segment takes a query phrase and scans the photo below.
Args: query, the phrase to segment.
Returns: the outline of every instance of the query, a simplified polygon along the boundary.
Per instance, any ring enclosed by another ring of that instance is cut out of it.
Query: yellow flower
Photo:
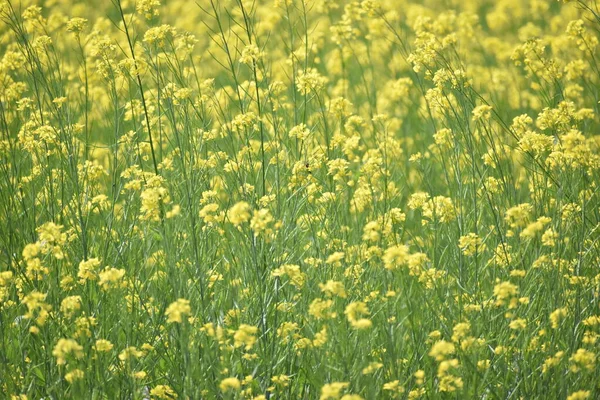
[[[252,65],[261,58],[263,54],[258,47],[254,44],[246,45],[242,51],[242,54],[239,61],[244,64]]]
[[[81,308],[81,300],[82,302],[81,296],[67,296],[61,303],[61,308],[60,306],[61,312],[66,316],[64,317],[69,318]]]
[[[371,374],[383,367],[383,364],[379,362],[370,362],[368,366],[362,369],[362,374],[365,375]]]
[[[382,258],[384,263],[384,267],[389,270],[394,270],[398,268],[407,264],[409,255],[409,250],[408,246],[404,245],[398,245],[387,248]]]
[[[433,357],[438,361],[442,361],[448,356],[455,352],[455,347],[452,343],[442,340],[438,340],[432,347],[428,354]]]
[[[423,387],[419,388],[418,388],[411,390],[408,394],[408,400],[415,400],[425,396],[426,392],[426,389]]]
[[[108,290],[112,288],[124,287],[124,282],[120,282],[125,274],[125,269],[119,269],[108,267],[99,273],[99,284],[103,290]]]
[[[448,147],[453,143],[454,139],[454,135],[453,133],[450,129],[446,128],[443,128],[439,130],[433,135],[435,143],[439,146],[444,147]]]
[[[417,370],[414,374],[415,379],[415,383],[418,385],[422,385],[424,383],[425,377],[425,372],[422,370]]]
[[[518,318],[510,322],[509,327],[514,330],[520,330],[525,329],[526,325],[527,327],[527,322],[526,320],[521,318]]]
[[[301,94],[307,94],[314,91],[318,91],[323,88],[328,81],[328,79],[319,74],[317,70],[313,68],[308,69],[303,71],[300,71],[296,79],[296,86],[298,90]]]
[[[70,339],[60,338],[52,351],[52,355],[57,359],[57,365],[62,365],[66,364],[68,356],[71,356],[76,359],[79,359],[83,357],[83,347],[74,340]]]
[[[228,220],[235,226],[240,226],[242,223],[247,222],[250,218],[250,205],[246,202],[242,201],[235,204],[231,207],[227,213]]]
[[[348,304],[345,310],[345,313],[351,325],[356,329],[367,329],[372,326],[372,322],[368,319],[362,317],[370,314],[366,303],[358,301]]]
[[[477,369],[480,371],[484,371],[490,368],[491,362],[490,360],[479,360],[477,363]]]
[[[345,257],[345,253],[343,252],[338,251],[333,253],[328,256],[325,262],[326,264],[330,264],[338,266]]]
[[[280,267],[274,270],[270,275],[274,277],[288,276],[290,283],[294,286],[301,289],[304,284],[307,275],[303,273],[298,265],[285,264]]]
[[[324,284],[320,282],[319,287],[322,292],[326,293],[328,296],[332,297],[335,295],[342,298],[346,298],[347,296],[344,285],[343,283],[338,281],[329,280]]]
[[[171,304],[166,308],[165,314],[167,317],[167,323],[182,323],[184,319],[182,319],[185,315],[189,315],[191,312],[190,301],[185,299],[179,299]]]
[[[564,351],[560,351],[555,354],[555,355],[550,357],[545,360],[542,366],[542,373],[547,373],[550,369],[551,368],[559,364],[562,359],[564,355]]]
[[[509,282],[502,282],[494,286],[493,292],[496,299],[495,305],[500,306],[509,304],[509,308],[515,308],[518,303],[518,299],[516,297],[519,291],[517,286]]]
[[[87,280],[97,280],[97,269],[100,265],[100,260],[97,258],[89,258],[91,259],[81,261],[79,264],[78,278],[79,277],[81,282],[85,282]]]
[[[589,398],[591,394],[591,392],[589,391],[581,390],[570,394],[567,398],[567,400],[585,400]]]
[[[592,316],[587,318],[582,321],[584,326],[596,326],[600,325],[600,316],[596,315],[597,316]]]
[[[224,379],[220,382],[219,387],[222,392],[235,391],[239,390],[241,387],[241,383],[239,379],[235,377],[229,377]]]
[[[100,352],[109,352],[114,347],[112,343],[109,341],[105,339],[99,339],[95,342],[94,349],[95,351]]]
[[[158,385],[151,389],[150,394],[151,396],[156,398],[168,400],[178,398],[177,394],[170,386],[166,385]]]
[[[136,371],[138,372],[134,372],[132,376],[136,379],[141,380],[146,378],[147,377],[147,373],[144,371]]]
[[[475,107],[472,111],[472,120],[474,121],[485,120],[489,119],[491,115],[492,107],[488,105],[482,105]]]
[[[541,232],[548,223],[551,222],[551,219],[547,217],[539,217],[536,221],[529,224],[527,226],[521,233],[519,237],[527,239],[534,239],[538,232]]]
[[[290,377],[287,375],[285,375],[281,374],[283,375],[274,376],[270,379],[273,383],[274,384],[282,387],[286,387],[289,385]]]
[[[335,317],[335,313],[329,311],[333,304],[333,300],[314,299],[310,304],[308,308],[308,314],[312,316],[317,319],[326,319]]]
[[[140,196],[141,200],[141,206],[140,210],[142,213],[141,220],[159,221],[161,216],[162,209],[160,208],[164,205],[171,203],[171,199],[167,190],[164,186],[164,178],[158,175],[155,175],[147,180],[146,187],[142,192]]]
[[[146,19],[151,19],[154,17],[159,15],[159,11],[158,9],[160,6],[160,0],[136,0],[136,11],[144,15]]]
[[[528,203],[523,203],[507,210],[505,216],[505,221],[509,223],[512,228],[522,227],[526,226],[529,220],[533,207]]]
[[[569,360],[571,364],[570,370],[576,374],[582,370],[586,370],[589,372],[593,371],[595,367],[596,357],[595,353],[592,352],[585,349],[580,348],[571,356]]]
[[[321,389],[321,393],[320,400],[336,400],[341,398],[341,392],[349,386],[349,383],[345,382],[332,382],[334,383],[325,384]]]
[[[46,321],[49,316],[49,313],[52,307],[44,301],[48,295],[35,291],[33,291],[23,298],[22,303],[26,305],[28,312],[24,316],[25,319],[31,319],[35,318],[36,324],[40,326],[44,325]]]
[[[257,327],[245,324],[241,324],[234,334],[234,345],[236,348],[244,346],[245,350],[249,350],[253,347],[257,340],[256,336],[255,336],[258,331]]]
[[[464,323],[459,323],[454,326],[453,331],[452,340],[453,342],[457,342],[466,337],[471,329],[471,325],[467,322],[462,322]]]
[[[381,235],[380,236],[381,227],[378,221],[370,221],[364,226],[362,240],[366,242],[376,242],[380,239]]]
[[[452,221],[456,218],[456,213],[452,199],[444,196],[436,196],[433,198],[426,202],[422,205],[423,216],[431,220],[435,219],[443,223],[448,223]]]
[[[317,348],[321,347],[327,342],[328,338],[327,332],[327,328],[328,327],[324,326],[323,327],[320,331],[315,334],[314,339],[312,342],[312,345]]]
[[[131,346],[126,348],[118,355],[119,360],[124,361],[126,361],[133,358],[134,359],[140,358],[140,357],[144,356],[144,352],[139,350],[135,347]]]
[[[88,20],[84,18],[76,17],[71,19],[67,22],[66,27],[68,32],[72,32],[74,35],[78,37],[80,32],[85,28],[88,22]]]
[[[438,367],[438,371],[437,376],[439,380],[439,392],[453,392],[463,387],[463,381],[461,377],[456,376],[451,372],[459,367],[459,363],[457,359],[447,360],[441,361]]]
[[[158,47],[163,47],[167,41],[171,41],[176,34],[176,29],[164,23],[163,25],[151,28],[147,30],[144,34],[143,38],[143,42],[147,43],[150,45],[155,45]]]
[[[486,247],[481,238],[477,234],[473,233],[470,233],[461,237],[459,240],[459,246],[461,250],[464,255],[469,256],[485,251]]]
[[[66,233],[62,233],[63,225],[58,225],[52,222],[48,222],[37,228],[37,230],[39,237],[39,242],[44,250],[51,252],[56,259],[61,259],[65,256],[62,251],[62,246],[66,243],[67,237]]]
[[[83,371],[79,369],[74,369],[66,374],[65,376],[65,380],[70,383],[72,383],[77,380],[80,380],[84,378],[84,371]]]
[[[400,381],[398,380],[393,380],[395,381],[388,382],[383,385],[383,390],[388,391],[396,392],[399,393],[403,393],[404,391],[404,387],[400,385]]]
[[[252,218],[250,222],[250,226],[253,231],[255,236],[258,236],[264,233],[268,234],[272,232],[269,226],[274,220],[273,216],[271,214],[269,209],[263,208],[259,210],[254,210]]]
[[[305,124],[300,124],[290,129],[289,136],[292,138],[296,138],[300,140],[306,140],[310,135],[310,131]]]
[[[568,316],[568,309],[565,307],[561,308],[559,308],[555,310],[551,313],[549,318],[553,329],[557,329],[565,318]]]
[[[219,209],[219,205],[215,203],[210,203],[206,205],[199,211],[199,216],[203,219],[205,223],[212,223],[217,221],[217,214],[216,214]]]

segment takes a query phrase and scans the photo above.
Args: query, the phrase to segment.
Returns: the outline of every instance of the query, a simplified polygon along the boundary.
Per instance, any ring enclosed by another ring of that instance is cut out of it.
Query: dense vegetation
[[[5,0],[0,3],[0,355],[0,394],[11,399],[344,399],[600,399],[599,335],[600,331],[600,134],[599,8],[595,1],[505,0],[267,0],[111,0]]]

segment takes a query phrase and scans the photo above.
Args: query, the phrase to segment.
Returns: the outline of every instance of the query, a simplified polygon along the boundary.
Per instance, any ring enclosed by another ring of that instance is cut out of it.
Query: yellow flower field
[[[323,399],[600,399],[600,6],[597,1],[509,0],[0,0],[0,399]]]

